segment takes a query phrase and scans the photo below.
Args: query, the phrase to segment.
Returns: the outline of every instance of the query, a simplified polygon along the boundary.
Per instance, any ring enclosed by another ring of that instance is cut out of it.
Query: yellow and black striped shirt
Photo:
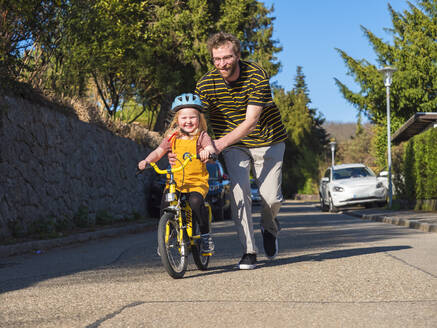
[[[226,83],[217,69],[211,70],[207,73],[198,81],[195,92],[198,94],[209,113],[209,119],[213,129],[216,138],[222,137],[230,132],[245,120],[247,105],[253,105],[263,106],[263,110],[254,131],[240,141],[236,145],[250,147],[257,147],[266,146],[286,140],[286,132],[282,122],[279,110],[273,102],[268,75],[261,67],[252,62],[240,61],[240,77],[235,81],[230,83]]]

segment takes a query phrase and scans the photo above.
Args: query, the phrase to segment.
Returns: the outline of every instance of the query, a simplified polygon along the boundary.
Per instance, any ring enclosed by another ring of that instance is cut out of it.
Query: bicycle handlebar
[[[193,155],[189,153],[186,153],[183,155],[184,161],[180,166],[176,167],[172,167],[168,169],[163,170],[158,167],[156,163],[150,163],[149,165],[154,169],[156,173],[161,174],[175,173],[180,171],[184,169],[192,159],[196,159],[199,158],[199,154]],[[213,160],[217,160],[218,155],[214,154],[209,154],[209,159]],[[142,170],[137,170],[137,174],[142,173]]]

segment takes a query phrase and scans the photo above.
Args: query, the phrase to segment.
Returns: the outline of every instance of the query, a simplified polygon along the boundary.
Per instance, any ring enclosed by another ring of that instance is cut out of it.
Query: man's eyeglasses
[[[224,63],[228,63],[231,62],[234,56],[235,55],[227,55],[229,56],[219,57],[213,57],[212,59],[214,64],[218,64],[223,61]]]

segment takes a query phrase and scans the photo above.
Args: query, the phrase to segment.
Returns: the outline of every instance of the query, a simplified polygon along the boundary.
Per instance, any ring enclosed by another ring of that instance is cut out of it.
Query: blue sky
[[[277,55],[282,65],[280,73],[272,78],[272,82],[277,81],[287,92],[293,87],[297,66],[302,66],[312,103],[311,107],[315,108],[322,113],[327,121],[344,122],[357,122],[357,110],[349,103],[343,97],[335,83],[334,78],[338,79],[355,91],[360,90],[352,77],[347,75],[347,68],[335,48],[342,49],[349,55],[356,59],[365,59],[376,65],[375,54],[360,26],[362,25],[384,40],[391,42],[393,37],[383,29],[393,27],[388,9],[388,3],[398,12],[410,9],[406,0],[262,0],[268,8],[274,4],[274,12],[270,15],[275,17],[273,39],[278,41],[284,50]]]

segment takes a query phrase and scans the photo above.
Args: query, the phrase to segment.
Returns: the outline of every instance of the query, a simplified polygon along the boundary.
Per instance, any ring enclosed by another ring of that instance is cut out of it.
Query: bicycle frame
[[[166,201],[169,202],[169,206],[163,210],[167,211],[174,212],[179,221],[179,228],[185,232],[187,236],[190,241],[190,246],[194,245],[197,239],[201,238],[198,234],[193,236],[192,225],[192,211],[187,201],[182,208],[180,203],[181,198],[177,196],[176,189],[176,184],[174,178],[174,173],[178,172],[184,169],[187,164],[193,159],[197,159],[197,156],[193,156],[189,154],[184,154],[184,158],[186,157],[182,165],[176,168],[170,168],[166,170],[162,170],[154,163],[150,163],[150,164],[158,174],[169,174],[169,190],[166,196]],[[211,218],[211,211],[210,206],[206,204],[209,213],[208,213]],[[179,240],[180,244],[184,242],[184,240]],[[181,239],[184,238],[184,234],[181,234]],[[168,231],[166,231],[166,236],[168,236]]]
[[[198,158],[188,153],[183,155],[184,161],[181,166],[162,170],[154,163],[149,164],[158,174],[166,174],[168,177],[168,191],[165,200],[170,204],[164,209],[158,225],[158,247],[161,251],[160,255],[163,264],[169,274],[175,279],[183,277],[187,267],[187,257],[190,251],[197,266],[200,270],[206,270],[208,265],[209,258],[213,253],[200,253],[200,238],[199,223],[193,221],[193,213],[188,201],[183,193],[178,195],[176,183],[173,174],[184,169],[192,159]],[[209,221],[211,224],[212,216],[211,206],[205,202],[208,211]]]

